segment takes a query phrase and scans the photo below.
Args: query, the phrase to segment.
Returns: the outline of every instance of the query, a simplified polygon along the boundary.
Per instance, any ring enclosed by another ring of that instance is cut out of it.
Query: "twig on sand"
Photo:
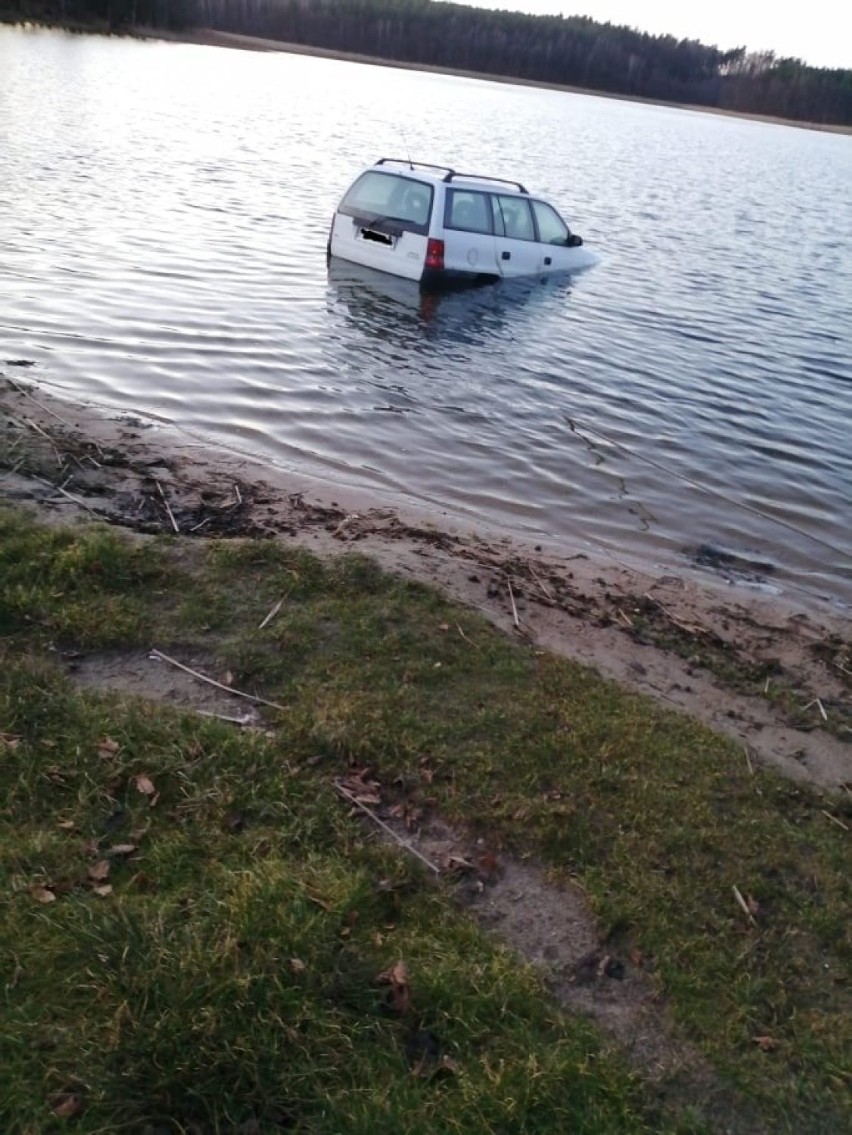
[[[242,498],[238,484],[234,483],[233,487],[236,499],[237,505],[240,506],[242,505]]]
[[[73,431],[75,427],[48,406],[35,397],[31,392],[17,384],[12,378],[7,379],[13,387],[22,395],[28,398],[36,404],[41,409],[65,426],[69,431]],[[101,446],[94,442],[93,443],[99,452],[103,453]]]
[[[743,746],[746,761],[749,773],[754,777],[754,769],[751,761],[749,752],[747,746]]]
[[[282,597],[271,609],[259,625],[258,629],[261,630],[265,628],[279,612],[283,604],[285,597]]]
[[[527,566],[533,578],[540,589],[547,599],[551,602],[556,602],[555,598],[552,592],[546,586],[540,578],[531,563],[528,563]]]
[[[339,781],[335,781],[335,788],[339,794],[362,811],[376,824],[406,850],[414,856],[436,875],[440,875],[440,868],[429,860],[410,843],[401,837],[372,810],[344,787]]]
[[[265,705],[283,712],[287,712],[286,707],[263,698],[234,688],[219,682],[191,668],[168,656],[153,647],[148,655],[157,660],[165,662],[187,673],[201,681],[205,682],[223,691],[259,704]]]
[[[520,630],[520,623],[516,604],[512,586],[511,579],[507,579],[508,590],[511,602],[514,624],[516,629]]]
[[[76,505],[96,516],[100,515],[93,509],[80,499],[69,493],[63,487],[54,485],[51,481],[33,474],[34,478],[62,495],[71,501]]]
[[[828,721],[828,717],[821,700],[817,697],[812,700],[804,706],[802,711],[805,712],[813,706],[816,705],[824,721]]]
[[[179,534],[180,530],[171,508],[166,497],[161,484],[159,480],[155,480],[158,490],[172,525],[175,532]]]
[[[735,884],[732,888],[733,890],[734,896],[738,904],[749,919],[753,925],[757,925],[756,921],[748,904]]]

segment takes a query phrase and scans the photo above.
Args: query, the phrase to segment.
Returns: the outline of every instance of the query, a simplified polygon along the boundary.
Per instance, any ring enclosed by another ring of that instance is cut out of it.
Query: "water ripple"
[[[618,101],[288,55],[268,55],[0,28],[0,332],[4,356],[36,359],[42,376],[72,395],[170,420],[281,465],[393,492],[539,536],[616,548],[674,561],[707,544],[770,561],[790,583],[849,598],[852,591],[852,261],[852,152],[843,137]],[[603,257],[598,268],[571,281],[532,281],[434,300],[402,281],[325,263],[325,241],[333,206],[353,172],[380,154],[401,151],[400,120],[414,156],[467,168],[506,169],[552,197]]]

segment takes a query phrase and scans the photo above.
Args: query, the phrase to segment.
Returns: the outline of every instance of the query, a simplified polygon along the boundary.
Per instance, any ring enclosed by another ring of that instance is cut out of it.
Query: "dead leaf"
[[[15,735],[7,733],[0,733],[0,748],[5,748],[13,751],[20,744],[21,738]]]
[[[43,904],[47,904],[55,902],[57,898],[56,894],[51,890],[42,886],[31,887],[31,894],[35,900]]]
[[[306,963],[300,959],[294,957],[289,960],[289,964],[291,971],[298,974],[304,972],[306,969]]]
[[[115,740],[109,737],[105,737],[98,742],[97,752],[99,757],[106,760],[111,759],[118,753],[120,746]]]
[[[107,897],[112,893],[113,889],[112,885],[108,884],[102,884],[92,888],[94,894],[100,897]]]
[[[225,673],[223,680],[223,684],[230,686],[233,684],[234,677],[232,672],[230,670]]]
[[[106,853],[107,855],[116,856],[126,856],[131,854],[137,850],[137,844],[133,843],[122,843],[114,846],[108,849]]]
[[[63,1092],[53,1097],[51,1101],[51,1107],[54,1115],[59,1118],[65,1119],[72,1118],[79,1114],[82,1109],[82,1098],[77,1092]]]
[[[91,881],[99,883],[103,882],[109,875],[111,866],[108,860],[101,859],[88,868],[88,876]]]
[[[135,781],[135,786],[138,792],[149,797],[156,795],[157,791],[151,779],[147,775],[141,774],[136,776]]]
[[[90,858],[96,857],[98,855],[100,850],[98,841],[94,839],[90,839],[84,843],[82,848],[83,854]]]
[[[377,980],[381,983],[390,985],[388,1004],[399,1015],[405,1014],[411,1006],[411,993],[408,981],[407,967],[404,961],[400,959],[390,968],[379,975]]]
[[[69,820],[65,821],[60,821],[57,826],[62,830],[70,831],[74,829],[75,825],[74,821]]]
[[[644,962],[644,954],[639,948],[634,948],[629,955],[629,959],[632,965],[639,967],[643,966]]]
[[[756,899],[749,893],[746,897],[746,901],[749,911],[753,917],[755,915],[759,912],[760,907]]]
[[[441,623],[438,628],[440,631],[445,632],[449,631],[450,627],[448,623]]]
[[[359,919],[359,912],[356,910],[350,910],[347,915],[344,924],[340,932],[342,937],[348,937]]]
[[[770,1052],[774,1050],[778,1047],[778,1041],[772,1037],[767,1035],[760,1035],[752,1038],[753,1042],[764,1052]]]

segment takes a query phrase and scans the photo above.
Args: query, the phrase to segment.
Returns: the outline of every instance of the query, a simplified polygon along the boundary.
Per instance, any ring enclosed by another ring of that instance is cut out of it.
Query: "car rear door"
[[[536,275],[540,270],[542,261],[541,250],[536,238],[536,231],[529,199],[523,195],[492,194],[493,217],[498,268],[502,276],[509,277],[513,276]]]
[[[463,188],[447,188],[443,222],[444,254],[444,268],[449,275],[463,277],[498,277],[497,256],[493,226],[493,213],[489,195],[485,192]]]
[[[429,230],[434,194],[433,186],[426,182],[388,172],[371,170],[362,175],[347,193],[335,214],[330,241],[330,251],[334,256],[410,279],[420,279],[425,265]]]

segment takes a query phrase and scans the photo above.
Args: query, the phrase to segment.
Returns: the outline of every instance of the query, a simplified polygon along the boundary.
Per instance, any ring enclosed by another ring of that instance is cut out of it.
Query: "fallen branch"
[[[175,533],[179,534],[180,530],[179,527],[167,500],[161,484],[159,480],[155,480],[157,487],[165,508],[167,512]]]
[[[472,646],[476,649],[476,644],[467,636],[461,626],[457,622],[456,626],[460,636]]]
[[[440,875],[440,868],[428,859],[409,842],[400,836],[371,809],[360,801],[355,796],[342,786],[339,781],[335,781],[335,787],[338,793],[361,810],[375,823],[401,846],[421,862],[436,875]]]
[[[821,810],[823,815],[832,822],[843,829],[843,830],[848,832],[850,830],[849,826],[839,819],[825,810]]]
[[[516,629],[520,630],[520,623],[510,577],[507,581],[509,594],[512,608],[514,624]]]
[[[217,681],[191,668],[168,656],[155,648],[151,649],[149,656],[157,660],[165,662],[189,674],[197,679],[213,686],[225,692],[257,703],[262,704],[283,712],[288,712],[285,707],[256,695],[241,691]]]
[[[265,628],[279,612],[283,604],[285,597],[282,597],[271,609],[259,625],[258,629],[261,630]]]
[[[753,925],[757,925],[756,921],[749,906],[736,885],[732,886],[733,891],[736,901]]]
[[[48,406],[35,397],[34,395],[25,388],[20,386],[13,379],[8,378],[9,383],[21,394],[31,400],[41,409],[65,426],[68,430],[73,432],[75,427]],[[103,450],[97,442],[92,442],[99,453],[103,454]]]
[[[248,713],[242,716],[238,716],[222,714],[212,711],[201,709],[196,709],[195,712],[199,715],[217,719],[243,727],[251,726],[257,724],[257,719]]]
[[[555,598],[551,591],[547,588],[536,572],[531,563],[528,563],[527,566],[533,578],[540,589],[547,599],[551,602],[556,602]]]
[[[96,517],[100,514],[94,509],[93,509],[80,499],[67,492],[64,488],[55,485],[50,481],[35,474],[32,474],[33,478],[37,480],[58,492],[78,506],[89,512]]]

